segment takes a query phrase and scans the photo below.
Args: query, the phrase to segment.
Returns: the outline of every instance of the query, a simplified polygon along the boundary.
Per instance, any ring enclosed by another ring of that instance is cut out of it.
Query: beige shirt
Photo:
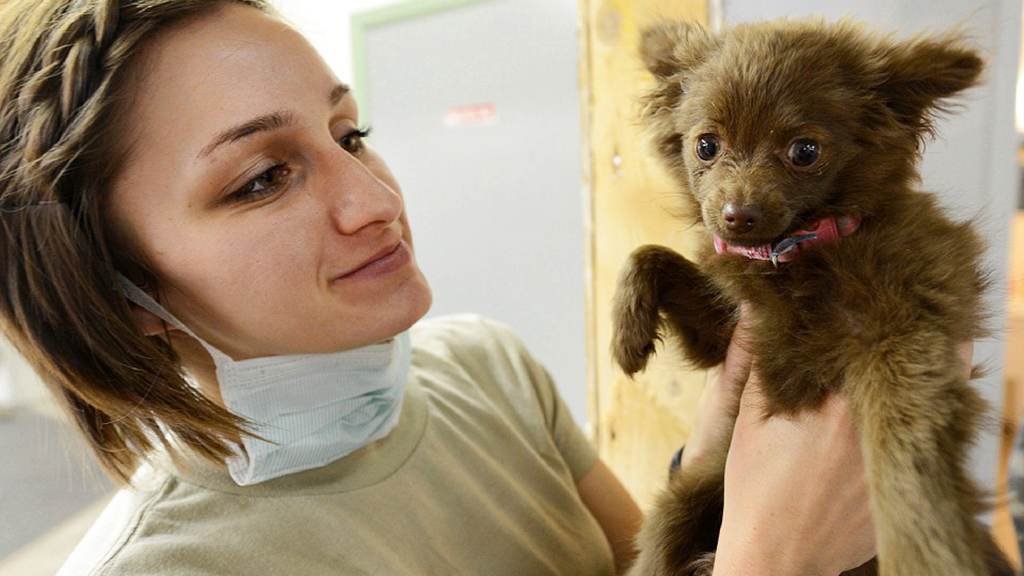
[[[612,553],[599,526],[580,500],[575,484],[595,464],[596,454],[574,422],[548,375],[507,328],[475,316],[456,316],[422,322],[413,329],[413,364],[398,426],[386,437],[328,466],[244,487],[236,486],[224,469],[200,461],[180,470],[164,463],[143,467],[133,480],[133,490],[121,490],[62,569],[58,576],[132,574],[161,575],[449,575],[546,575],[601,576],[614,574]]]

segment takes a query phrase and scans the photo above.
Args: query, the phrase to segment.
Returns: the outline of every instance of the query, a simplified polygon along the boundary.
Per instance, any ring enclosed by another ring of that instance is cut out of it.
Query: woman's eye
[[[270,168],[246,184],[231,195],[232,199],[238,201],[256,200],[274,194],[287,185],[292,172],[287,163],[281,163]],[[370,135],[370,127],[347,133],[338,140],[339,145],[352,155],[357,155],[365,149],[364,139]]]
[[[817,141],[809,138],[801,138],[792,142],[788,150],[787,155],[790,162],[795,166],[801,168],[806,168],[816,163],[820,156],[820,146]]]
[[[721,148],[719,140],[717,136],[713,134],[703,134],[698,139],[696,145],[696,153],[699,158],[706,162],[713,160],[719,153]]]
[[[338,142],[345,150],[352,154],[356,154],[362,151],[365,145],[363,140],[369,136],[372,128],[366,127],[368,128],[353,131],[340,138]]]
[[[267,170],[249,182],[233,194],[232,198],[239,201],[252,200],[268,196],[276,192],[285,185],[291,174],[291,169],[285,164],[278,164]]]

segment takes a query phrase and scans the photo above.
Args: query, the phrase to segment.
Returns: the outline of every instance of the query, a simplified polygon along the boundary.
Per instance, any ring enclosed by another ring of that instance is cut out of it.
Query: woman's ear
[[[133,303],[130,304],[137,324],[146,336],[151,336],[177,330],[178,328],[166,322],[156,315]]]
[[[120,271],[116,275],[120,293],[125,297],[130,308],[136,324],[145,336],[151,336],[177,330],[179,329],[172,324],[167,322],[157,314],[148,309],[151,305],[159,309],[155,288],[144,288],[154,286],[155,283],[140,272],[133,274],[131,278]]]

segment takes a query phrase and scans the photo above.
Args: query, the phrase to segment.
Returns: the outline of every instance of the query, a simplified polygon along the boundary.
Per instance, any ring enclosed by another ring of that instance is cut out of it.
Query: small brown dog
[[[816,408],[833,392],[845,393],[862,432],[879,557],[852,573],[891,576],[976,576],[1013,573],[976,515],[984,509],[984,498],[965,469],[968,449],[987,404],[965,380],[955,345],[983,335],[985,272],[982,268],[983,243],[968,223],[955,223],[943,215],[933,196],[917,190],[919,150],[945,100],[976,83],[984,64],[977,54],[954,35],[901,41],[874,35],[851,22],[784,21],[737,26],[718,36],[688,24],[662,25],[644,33],[641,54],[658,85],[644,100],[643,120],[694,218],[708,234],[699,265],[661,246],[644,246],[632,254],[616,296],[614,358],[629,375],[642,370],[665,329],[680,337],[687,358],[701,368],[722,363],[741,301],[751,304],[754,365],[762,378],[769,416]],[[725,453],[725,445],[713,462],[675,473],[641,531],[635,575],[705,574],[721,523]]]

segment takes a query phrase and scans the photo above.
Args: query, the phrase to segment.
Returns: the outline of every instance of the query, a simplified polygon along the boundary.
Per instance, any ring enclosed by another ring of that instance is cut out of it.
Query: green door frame
[[[491,0],[413,0],[354,14],[351,18],[351,29],[353,68],[353,91],[360,108],[361,122],[367,122],[370,117],[368,94],[368,75],[366,53],[366,34],[373,28],[434,13]]]

